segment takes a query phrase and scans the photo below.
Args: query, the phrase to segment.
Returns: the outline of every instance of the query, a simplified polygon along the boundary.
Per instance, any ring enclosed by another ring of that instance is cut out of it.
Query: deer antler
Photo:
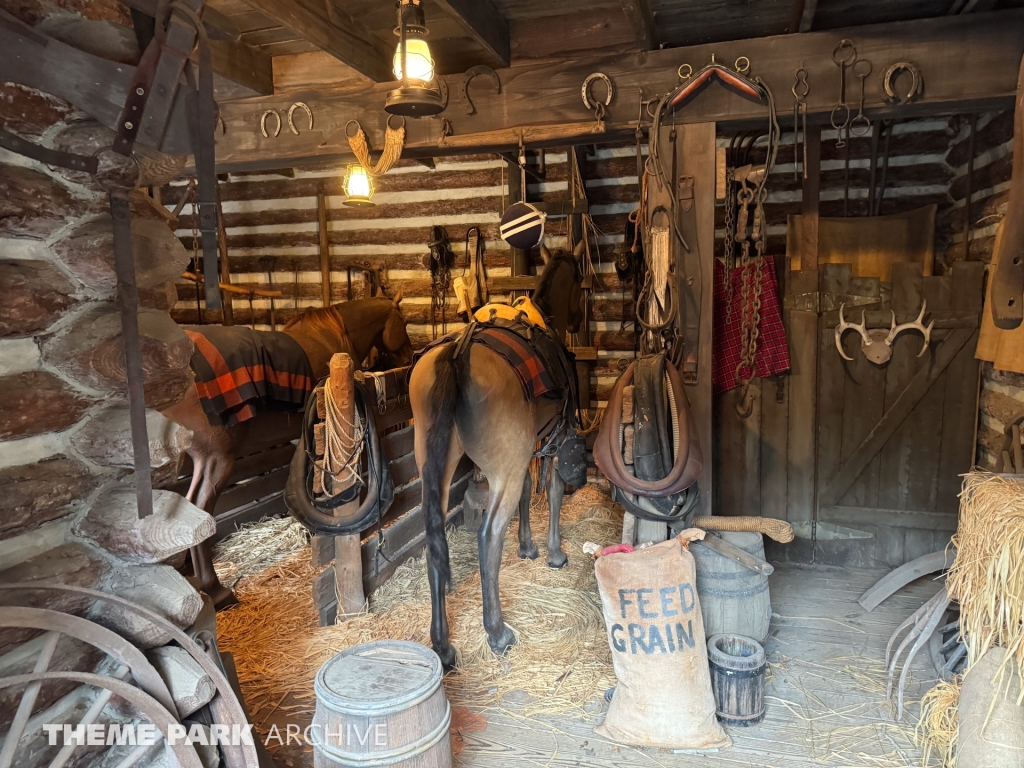
[[[894,312],[892,312],[892,323],[890,331],[885,341],[886,345],[890,346],[898,334],[906,330],[916,330],[921,332],[924,337],[924,343],[918,357],[923,356],[929,347],[930,339],[930,333],[934,324],[934,319],[926,326],[923,325],[923,320],[926,310],[926,300],[923,300],[920,312],[916,319],[910,323],[906,323],[897,325]]]
[[[865,315],[862,311],[862,320],[860,324],[846,323],[843,312],[846,304],[841,304],[840,311],[840,322],[835,329],[835,341],[837,349],[842,358],[849,361],[854,360],[845,354],[841,341],[843,333],[848,330],[853,329],[859,332],[865,345],[870,344],[865,325]]]

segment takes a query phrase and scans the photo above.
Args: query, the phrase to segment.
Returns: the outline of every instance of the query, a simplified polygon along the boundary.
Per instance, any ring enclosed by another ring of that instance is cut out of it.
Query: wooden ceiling
[[[562,57],[584,51],[608,52],[673,47],[941,16],[958,13],[975,13],[1024,6],[1024,0],[758,0],[501,0],[423,0],[432,48],[440,74],[453,74],[479,63],[501,68],[526,59]],[[390,59],[396,45],[394,0],[210,0],[208,5],[241,31],[240,41],[233,44],[230,57],[235,68],[267,67],[272,58],[275,89],[301,87],[306,77],[310,86],[334,83],[363,85],[390,80]],[[251,90],[267,94],[267,86]]]

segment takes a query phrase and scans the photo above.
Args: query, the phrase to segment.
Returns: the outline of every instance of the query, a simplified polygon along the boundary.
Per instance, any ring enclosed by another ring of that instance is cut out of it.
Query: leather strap
[[[223,305],[219,283],[218,244],[217,187],[215,160],[216,105],[213,94],[213,74],[209,40],[200,22],[198,55],[199,63],[197,75],[191,62],[187,62],[185,70],[190,87],[187,92],[186,103],[197,176],[198,211],[196,212],[202,247],[207,309],[221,309]]]
[[[113,221],[114,258],[117,283],[116,302],[119,308],[125,356],[130,422],[134,455],[134,479],[136,488],[139,519],[153,514],[152,482],[144,387],[144,377],[138,319],[138,294],[132,245],[130,204],[126,192],[111,192],[109,196]]]
[[[86,156],[47,148],[21,138],[0,127],[0,147],[38,161],[47,165],[61,167],[96,175],[98,169],[98,158],[94,156]]]
[[[697,232],[697,214],[694,176],[679,176],[677,187],[677,211],[679,231],[686,243],[691,244],[689,249],[676,250],[675,276],[677,304],[684,345],[682,361],[682,372],[684,384],[697,384],[700,335],[702,287],[701,262]]]

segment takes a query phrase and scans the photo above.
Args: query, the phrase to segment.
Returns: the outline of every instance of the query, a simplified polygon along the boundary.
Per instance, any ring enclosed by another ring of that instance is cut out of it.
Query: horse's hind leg
[[[190,500],[205,511],[213,515],[220,492],[226,483],[233,467],[234,462],[233,453],[222,455],[209,455],[201,459],[195,457],[195,474],[202,474],[197,484],[194,476],[190,494],[195,489],[195,498]],[[199,583],[199,589],[209,595],[218,610],[238,603],[233,591],[221,583],[213,566],[213,543],[208,539],[190,549],[195,575]]]
[[[559,459],[555,458],[551,470],[547,488],[548,492],[549,514],[548,549],[547,564],[553,568],[563,568],[569,560],[562,549],[560,531],[560,515],[564,494],[565,484],[559,473],[557,463]]]
[[[522,476],[526,476],[525,482],[529,482],[528,464],[529,456],[527,452],[527,463],[520,468],[514,468],[502,477],[498,476],[491,482],[489,503],[483,525],[478,534],[478,541],[483,600],[483,623],[488,636],[488,644],[495,653],[504,654],[515,642],[515,633],[504,623],[499,594],[499,577],[504,539],[510,520],[521,498]]]
[[[530,509],[532,489],[532,479],[528,470],[524,477],[522,493],[519,502],[519,522],[518,533],[519,543],[518,556],[523,559],[536,559],[539,555],[538,549],[533,540],[530,522]]]

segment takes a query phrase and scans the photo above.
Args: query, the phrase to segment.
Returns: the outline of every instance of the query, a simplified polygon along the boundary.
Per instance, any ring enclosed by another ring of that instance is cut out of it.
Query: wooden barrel
[[[710,673],[716,706],[716,715],[721,722],[727,725],[745,727],[762,722],[765,712],[764,687],[766,664],[764,651],[760,644],[749,638],[731,634],[720,634],[710,637],[707,644]]]
[[[317,705],[311,730],[315,768],[381,768],[451,768],[450,723],[451,711],[441,683],[443,671],[440,661],[432,650],[414,642],[383,640],[356,646],[341,652],[321,667],[314,682]]]
[[[696,564],[696,587],[704,621],[705,633],[709,636],[717,634],[738,634],[761,642],[768,636],[771,611],[768,581],[766,577],[696,542],[690,548]],[[763,539],[761,533],[739,532],[722,532],[721,536],[727,542],[759,558],[764,559]]]

